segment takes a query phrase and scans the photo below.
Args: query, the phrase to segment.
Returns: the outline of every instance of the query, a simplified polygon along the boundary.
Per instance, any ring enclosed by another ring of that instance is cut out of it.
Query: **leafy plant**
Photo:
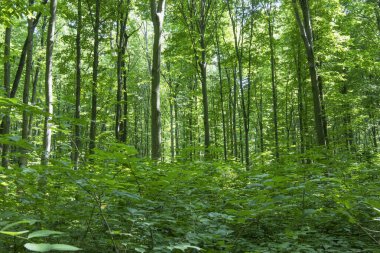
[[[37,220],[26,219],[28,220],[23,220],[16,222],[8,224],[0,230],[0,234],[11,236],[20,239],[29,241],[32,239],[50,237],[57,237],[63,235],[64,233],[58,231],[46,230],[38,230],[31,232],[28,230],[14,231],[10,230],[10,229],[18,226],[24,224],[32,225],[40,221]],[[38,243],[29,242],[24,244],[24,247],[30,251],[37,252],[61,251],[80,251],[81,249],[74,246],[69,245],[65,244]]]

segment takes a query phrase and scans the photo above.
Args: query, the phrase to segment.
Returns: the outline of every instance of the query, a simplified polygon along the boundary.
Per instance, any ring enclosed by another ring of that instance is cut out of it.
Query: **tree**
[[[158,0],[158,2],[155,0],[150,0],[151,16],[154,28],[154,37],[152,63],[152,76],[151,99],[151,153],[152,159],[157,160],[161,158],[161,120],[160,97],[160,87],[161,65],[161,49],[163,25],[165,10],[165,0]]]
[[[10,81],[11,69],[10,58],[11,36],[12,30],[11,26],[10,26],[6,28],[5,32],[4,53],[4,88],[5,94],[8,98],[9,97],[10,89]],[[7,144],[3,144],[2,149],[2,161],[1,163],[4,168],[8,168],[8,162],[9,164],[8,157],[9,145]],[[10,117],[8,113],[4,116],[4,117],[1,128],[2,128],[2,134],[6,135],[9,134],[10,128]]]
[[[92,79],[91,102],[91,118],[89,138],[90,139],[89,144],[89,153],[90,155],[94,154],[95,143],[96,137],[96,131],[97,109],[97,101],[98,93],[97,89],[98,83],[98,77],[99,55],[99,44],[100,14],[100,0],[96,0],[95,14],[94,31],[94,42],[93,51],[94,53],[92,71]]]
[[[47,39],[46,55],[45,90],[45,107],[46,113],[44,121],[43,151],[41,159],[41,165],[47,165],[50,157],[51,145],[51,132],[53,109],[53,76],[52,72],[53,64],[53,54],[54,42],[55,30],[56,18],[57,0],[51,0],[50,5],[50,14],[48,30]]]
[[[81,84],[82,80],[81,75],[81,55],[82,51],[81,46],[82,21],[82,0],[78,0],[77,5],[77,16],[76,39],[76,62],[75,95],[75,110],[74,117],[77,122],[74,127],[74,139],[72,142],[72,159],[74,164],[74,168],[77,169],[79,165],[79,158],[81,147],[80,125],[79,123],[80,117],[81,111],[80,113],[81,99]]]
[[[243,63],[244,41],[244,36],[243,32],[245,23],[246,22],[245,18],[246,14],[245,9],[245,4],[242,0],[239,7],[237,7],[237,3],[235,3],[234,10],[232,7],[229,0],[227,0],[227,5],[233,33],[234,41],[235,54],[237,61],[238,71],[238,75],[240,91],[240,95],[242,111],[243,118],[244,132],[244,138],[245,150],[244,154],[247,171],[250,165],[249,150],[249,108],[246,103],[244,92],[243,81]],[[248,81],[248,102],[250,98],[250,84]],[[241,16],[240,23],[238,25],[238,16]],[[242,9],[240,13],[238,13],[238,9]],[[234,15],[233,11],[236,13]]]
[[[277,94],[276,73],[275,67],[276,65],[274,48],[275,46],[274,44],[273,31],[274,15],[272,9],[272,3],[269,3],[268,16],[268,32],[269,38],[270,54],[271,72],[272,94],[273,100],[272,98],[273,104],[273,122],[274,126],[275,144],[275,156],[278,161],[279,158],[279,148],[278,127],[277,106]]]
[[[327,134],[325,131],[324,116],[322,107],[320,86],[318,80],[317,68],[314,53],[314,49],[313,32],[311,22],[309,3],[309,0],[298,0],[298,5],[296,0],[292,0],[292,2],[296,19],[305,48],[308,62],[312,88],[314,109],[314,114],[315,128],[317,135],[317,141],[318,145],[325,146],[327,143]],[[299,6],[301,7],[303,20],[301,20],[301,14],[300,16]]]
[[[32,73],[33,53],[33,37],[34,33],[33,18],[28,18],[28,30],[26,50],[27,54],[26,63],[26,67],[25,80],[23,92],[23,102],[26,107],[29,103],[30,91],[31,77]],[[29,124],[28,122],[29,118],[29,114],[27,110],[28,109],[24,109],[22,119],[22,139],[26,141],[29,135],[29,128],[28,130]],[[27,162],[26,155],[26,150],[22,148],[22,155],[20,158],[20,166],[26,166]],[[32,7],[34,2],[33,0],[29,0],[29,6]]]
[[[206,33],[211,14],[211,7],[216,4],[214,0],[200,0],[199,3],[195,0],[185,1],[180,1],[180,11],[189,32],[189,36],[191,40],[194,53],[194,56],[197,67],[198,75],[201,82],[202,92],[203,115],[204,131],[204,146],[206,159],[209,155],[210,139],[209,109],[208,97],[207,82],[207,53],[208,47],[206,37],[207,33]]]

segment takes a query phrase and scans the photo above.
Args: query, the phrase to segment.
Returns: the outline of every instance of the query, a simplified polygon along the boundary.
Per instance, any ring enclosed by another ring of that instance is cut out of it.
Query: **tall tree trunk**
[[[41,65],[44,57],[40,56],[39,57],[36,64],[36,68],[34,76],[33,83],[32,92],[31,101],[30,101],[32,105],[35,105],[37,101],[37,88],[40,75]],[[47,22],[46,15],[43,20],[43,23],[41,29],[40,42],[40,44],[41,50],[44,46],[44,35]],[[29,135],[33,135],[32,130],[33,118],[33,113],[30,113],[30,116],[28,121],[29,125],[28,130],[29,128]]]
[[[72,157],[74,166],[74,170],[79,168],[79,157],[81,148],[81,144],[80,135],[81,129],[79,121],[80,120],[81,92],[81,44],[82,22],[82,0],[78,0],[77,5],[77,18],[76,43],[76,73],[75,96],[75,110],[74,117],[76,122],[74,126],[74,139],[72,143],[73,144],[72,149],[73,154]]]
[[[98,76],[99,54],[99,37],[100,15],[100,0],[96,0],[95,20],[94,29],[94,58],[93,63],[92,84],[92,88],[91,111],[91,118],[90,131],[89,138],[90,136],[89,147],[89,153],[90,155],[94,153],[94,149],[96,145],[95,143],[96,137],[96,131],[97,109],[97,94]]]
[[[175,130],[175,154],[177,155],[179,151],[180,148],[179,143],[179,134],[180,136],[179,127],[179,122],[178,118],[179,114],[178,109],[177,96],[175,93],[174,98],[174,112]]]
[[[208,22],[209,18],[209,13],[211,6],[214,2],[214,0],[200,0],[198,1],[190,0],[188,1],[181,1],[181,10],[184,20],[188,26],[190,32],[190,36],[194,53],[198,74],[200,78],[202,89],[203,120],[204,130],[204,140],[205,156],[206,160],[209,156],[210,138],[209,112],[208,103],[207,76],[207,64],[206,60],[207,46],[205,35]],[[194,32],[200,37],[197,38],[194,37]],[[184,7],[184,2],[187,6],[187,8]],[[188,11],[189,16],[185,13]]]
[[[151,12],[151,18],[153,23],[154,29],[154,34],[152,72],[151,104],[151,153],[152,159],[157,160],[161,158],[161,122],[160,99],[160,76],[161,68],[160,70],[161,62],[161,41],[163,26],[165,7],[165,0],[158,0],[158,2],[155,0],[150,0]]]
[[[46,58],[45,88],[45,97],[46,115],[44,121],[43,151],[41,162],[42,165],[47,165],[50,157],[51,143],[51,123],[53,112],[53,87],[52,64],[52,59],[53,53],[54,41],[56,18],[57,0],[51,0],[50,5],[50,15],[48,31],[47,37]]]
[[[237,17],[234,17],[232,13],[232,9],[229,2],[228,0],[227,3],[230,19],[231,20],[234,39],[235,52],[238,66],[238,75],[240,91],[240,102],[242,109],[243,122],[244,132],[244,153],[246,168],[248,170],[250,165],[249,152],[249,135],[248,118],[245,99],[244,93],[243,80],[243,41],[244,39],[242,31],[238,34],[237,33]],[[245,13],[243,12],[241,19],[242,27],[245,17]],[[245,6],[244,5],[244,1],[242,1],[241,9],[244,10]],[[243,157],[243,150],[241,153]]]
[[[11,27],[7,27],[5,31],[4,53],[4,90],[6,94],[8,98],[10,94],[10,76],[11,72],[10,57],[11,35],[12,29]],[[10,133],[10,119],[9,112],[7,112],[3,119],[2,124],[2,134],[6,135]],[[2,161],[1,163],[2,167],[7,168],[9,163],[8,157],[9,145],[5,144],[3,144],[2,149]]]
[[[272,94],[273,116],[274,131],[275,137],[275,155],[277,162],[279,158],[279,146],[278,131],[278,127],[277,106],[277,89],[275,71],[275,62],[274,47],[273,30],[273,26],[272,22],[274,21],[274,17],[271,16],[271,10],[269,10],[268,17],[268,32],[269,36],[270,52],[271,72]]]
[[[259,127],[260,143],[260,150],[262,154],[265,150],[264,136],[263,119],[263,84],[261,80],[260,85],[260,94],[258,106],[259,106],[258,111],[259,109],[258,118]]]
[[[121,141],[124,143],[126,143],[127,139],[128,129],[128,102],[127,83],[127,74],[126,63],[124,59],[123,61],[123,67],[124,65],[123,72],[123,115],[123,124],[121,129],[122,129]],[[124,49],[124,53],[125,51],[127,49]]]
[[[306,51],[312,88],[313,97],[314,113],[315,127],[317,135],[317,144],[324,147],[327,143],[327,133],[325,133],[325,128],[324,126],[322,105],[320,93],[320,87],[318,83],[318,78],[315,59],[314,53],[314,49],[310,13],[308,0],[298,0],[299,4],[301,8],[303,17],[303,22],[301,19],[297,2],[294,0],[292,1],[296,18],[297,23],[303,40]]]
[[[301,69],[301,59],[300,44],[298,44],[297,47],[297,52],[295,56],[296,68],[297,77],[298,89],[297,99],[298,101],[298,120],[300,136],[300,152],[303,156],[306,150],[305,144],[305,140],[304,119],[304,115],[303,94],[303,85]],[[302,158],[301,162],[304,162],[304,159]]]
[[[218,27],[217,24],[215,28],[216,30],[216,40],[217,50],[217,54],[219,81],[219,87],[220,101],[222,120],[223,142],[223,151],[224,159],[226,162],[227,158],[227,149],[226,130],[225,115],[224,108],[224,104],[223,85],[222,74],[221,63],[221,59],[220,46],[218,32]]]
[[[204,134],[205,158],[209,157],[210,137],[209,114],[208,101],[207,80],[206,59],[206,55],[205,48],[204,39],[201,39],[201,45],[203,44],[203,47],[201,46],[202,50],[202,55],[201,59],[203,59],[199,63],[201,75],[202,96],[203,112]]]
[[[371,112],[369,113],[369,117],[371,124],[371,131],[370,129],[373,145],[373,146],[376,152],[378,148],[378,143],[377,138],[378,140],[377,133],[377,125],[376,121],[377,121],[376,117],[375,117],[373,112]]]
[[[26,53],[27,51],[26,62],[26,69],[24,86],[23,93],[23,102],[24,106],[28,106],[29,102],[30,92],[30,87],[32,71],[33,57],[33,37],[34,31],[33,22],[33,18],[28,18],[28,32],[27,39],[28,37]],[[29,115],[28,110],[25,108],[22,115],[22,138],[24,141],[28,141],[29,132],[28,128],[29,124],[28,125]],[[27,150],[23,148],[21,150],[21,155],[19,161],[20,166],[27,166]],[[32,6],[34,4],[34,0],[30,0],[28,5]]]
[[[233,74],[233,102],[232,109],[233,115],[232,121],[233,119],[233,130],[234,148],[234,155],[236,159],[239,155],[238,148],[237,127],[237,123],[236,119],[237,111],[237,92],[238,94],[237,87],[236,72],[236,68],[234,65]]]
[[[129,8],[130,0],[127,0],[125,7],[124,4],[124,0],[119,0],[118,10],[117,35],[117,101],[116,106],[115,129],[115,139],[125,142],[126,136],[126,120],[124,116],[126,113],[123,107],[125,107],[126,103],[125,99],[126,95],[126,86],[124,90],[124,86],[126,85],[126,66],[125,57],[126,49],[129,37],[126,33],[126,27],[129,15]]]
[[[16,94],[21,78],[24,66],[27,53],[27,49],[28,43],[30,39],[31,38],[27,37],[24,43],[20,57],[20,58],[17,70],[10,93],[9,97],[12,98],[14,98]],[[33,34],[36,26],[37,26],[42,14],[40,11],[36,16],[33,22]],[[41,3],[46,4],[48,0],[45,0]]]

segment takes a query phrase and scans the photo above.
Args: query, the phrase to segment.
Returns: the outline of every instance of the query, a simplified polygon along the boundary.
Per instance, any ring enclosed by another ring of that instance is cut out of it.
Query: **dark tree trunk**
[[[20,57],[17,72],[16,72],[11,91],[9,96],[10,98],[14,98],[16,94],[21,78],[24,66],[27,53],[27,49],[28,43],[30,39],[31,38],[27,37],[24,43]],[[40,11],[36,16],[33,22],[33,34],[36,26],[37,26],[42,14]],[[42,4],[46,4],[48,0],[44,0]]]
[[[318,83],[318,78],[315,59],[314,53],[314,49],[310,13],[309,7],[308,0],[298,0],[299,4],[301,8],[303,17],[303,22],[301,19],[297,2],[293,0],[293,5],[296,18],[299,28],[305,47],[309,66],[309,70],[311,81],[313,97],[315,127],[317,135],[317,144],[321,146],[326,146],[327,142],[327,133],[325,133],[324,118],[322,106],[320,87]]]
[[[243,33],[241,32],[237,35],[237,17],[234,17],[232,13],[232,9],[230,5],[229,1],[227,1],[227,5],[232,26],[233,33],[234,39],[235,52],[237,60],[238,66],[238,73],[240,92],[240,101],[242,112],[243,119],[244,135],[244,153],[246,168],[248,170],[250,165],[249,152],[249,123],[248,114],[245,100],[243,82],[243,48],[244,40]],[[241,10],[245,10],[244,2],[242,2]],[[243,11],[242,18],[242,24],[246,14]],[[243,156],[243,151],[241,153]],[[240,25],[243,26],[243,24]]]
[[[28,21],[28,33],[27,38],[28,38],[26,50],[27,54],[26,59],[26,69],[24,86],[23,93],[23,102],[24,106],[28,106],[29,102],[30,92],[30,87],[32,71],[33,59],[33,37],[34,31],[33,20],[31,17]],[[22,116],[22,138],[24,141],[28,141],[29,131],[28,129],[29,125],[28,121],[29,119],[29,114],[27,109],[24,109]],[[20,166],[27,166],[27,150],[22,148],[21,151],[21,155],[19,161]],[[34,3],[33,0],[29,0],[29,4],[31,7]]]
[[[122,130],[121,141],[124,143],[126,143],[127,139],[128,129],[128,103],[127,84],[127,70],[124,68],[123,73],[123,125]],[[126,65],[125,61],[124,59],[123,64],[124,66]]]
[[[99,38],[100,16],[100,0],[96,0],[95,20],[94,29],[94,55],[93,64],[92,83],[92,87],[91,110],[91,118],[89,138],[90,138],[89,145],[89,153],[90,155],[94,154],[94,149],[96,145],[95,141],[96,139],[96,131],[97,109],[97,96],[98,76],[99,54]]]
[[[271,13],[269,10],[268,25],[268,31],[269,37],[270,51],[271,73],[272,95],[273,114],[273,118],[275,141],[275,156],[277,161],[279,158],[279,146],[278,131],[278,127],[277,106],[277,89],[275,71],[275,63],[274,48],[273,29],[273,25],[272,23],[274,19],[271,15]]]
[[[297,48],[297,53],[295,57],[296,65],[297,78],[298,88],[298,97],[297,95],[298,103],[298,120],[300,136],[300,150],[301,154],[304,154],[306,150],[305,144],[304,117],[303,93],[303,85],[301,69],[301,57],[300,46],[298,43]],[[302,159],[302,162],[304,162],[304,159]]]
[[[10,94],[10,76],[11,72],[10,57],[11,35],[11,31],[12,31],[11,27],[7,27],[5,31],[4,53],[4,90],[6,94],[8,98]],[[10,133],[10,119],[9,112],[7,112],[3,119],[2,124],[2,134],[6,135]],[[2,167],[7,168],[9,163],[8,157],[9,145],[5,144],[3,144],[2,149],[2,161],[1,163]]]
[[[126,66],[125,55],[129,37],[126,32],[126,27],[128,20],[130,8],[129,9],[130,1],[131,0],[127,0],[125,7],[124,4],[124,0],[120,0],[118,8],[119,14],[118,12],[117,33],[117,99],[116,106],[115,129],[115,139],[124,142],[126,141],[127,132],[126,105],[127,96],[126,93]]]

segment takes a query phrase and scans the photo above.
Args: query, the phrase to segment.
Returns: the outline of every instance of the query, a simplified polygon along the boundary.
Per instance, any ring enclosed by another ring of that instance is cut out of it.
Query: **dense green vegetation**
[[[0,153],[0,252],[250,252],[380,252],[380,150],[380,0],[372,0],[66,0],[0,0],[0,64]]]

